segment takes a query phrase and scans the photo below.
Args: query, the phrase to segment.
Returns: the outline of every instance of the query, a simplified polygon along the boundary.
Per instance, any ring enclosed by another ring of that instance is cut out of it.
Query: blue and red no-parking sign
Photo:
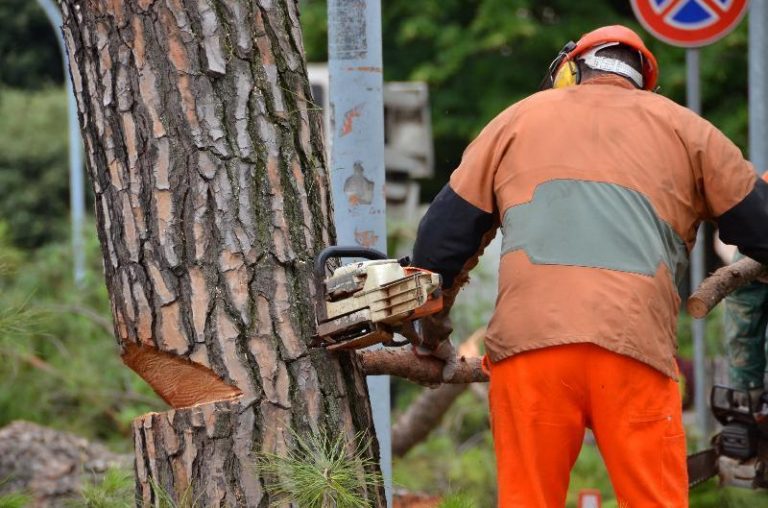
[[[656,37],[669,44],[685,47],[697,47],[707,45],[723,37],[736,27],[746,11],[748,0],[631,0],[632,7],[637,18],[646,29]]]

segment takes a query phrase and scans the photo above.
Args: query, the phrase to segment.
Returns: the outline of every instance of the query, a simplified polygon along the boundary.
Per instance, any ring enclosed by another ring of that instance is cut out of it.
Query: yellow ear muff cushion
[[[561,88],[574,85],[578,83],[578,68],[574,61],[565,61],[557,71],[553,80],[553,88]]]

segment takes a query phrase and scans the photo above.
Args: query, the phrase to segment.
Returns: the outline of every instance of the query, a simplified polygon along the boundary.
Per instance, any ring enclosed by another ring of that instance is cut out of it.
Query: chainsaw
[[[419,343],[419,338],[412,321],[440,311],[443,307],[443,299],[440,290],[442,276],[427,270],[409,266],[410,259],[389,259],[384,253],[368,248],[332,246],[323,250],[315,259],[314,273],[318,287],[319,301],[316,307],[316,332],[309,344],[314,347],[322,347],[330,350],[362,348],[381,343],[386,346],[401,346],[410,342]],[[331,258],[364,258],[337,268],[326,278],[326,265]],[[394,340],[395,332],[406,337],[407,341]]]
[[[754,489],[768,488],[768,392],[764,392],[757,400],[752,400],[749,391],[739,390],[723,386],[715,385],[712,390],[710,399],[712,411],[715,418],[724,428],[712,438],[713,448],[699,452],[688,457],[689,488],[695,486],[718,474],[721,485],[743,487]]]

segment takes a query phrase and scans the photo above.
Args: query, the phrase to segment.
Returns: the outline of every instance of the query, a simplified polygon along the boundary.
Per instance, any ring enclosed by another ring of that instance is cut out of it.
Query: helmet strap
[[[617,45],[620,43],[608,43],[593,47],[580,58],[590,69],[617,74],[628,78],[635,83],[638,88],[643,88],[643,77],[641,73],[628,64],[618,59],[599,56],[595,54],[602,49],[611,46]]]

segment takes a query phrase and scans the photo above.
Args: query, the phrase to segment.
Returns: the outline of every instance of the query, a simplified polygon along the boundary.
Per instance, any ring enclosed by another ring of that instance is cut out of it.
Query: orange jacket
[[[500,221],[503,237],[498,300],[486,338],[487,353],[494,362],[523,351],[555,345],[588,342],[641,361],[675,378],[674,353],[676,349],[676,319],[680,301],[676,288],[686,270],[688,258],[701,219],[717,220],[725,242],[734,243],[750,256],[768,262],[768,186],[757,175],[736,146],[707,121],[662,96],[633,88],[625,79],[607,74],[577,86],[540,92],[513,105],[492,120],[466,150],[461,163],[420,224],[413,264],[441,272],[449,287],[467,259],[477,250],[480,236]]]

